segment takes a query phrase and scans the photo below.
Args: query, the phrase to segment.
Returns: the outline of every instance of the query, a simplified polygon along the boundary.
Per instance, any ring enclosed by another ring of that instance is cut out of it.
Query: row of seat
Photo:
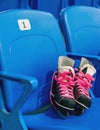
[[[15,1],[11,0],[9,5],[9,0],[1,0],[0,3],[0,11],[11,9],[16,9],[25,8],[25,9],[27,8],[40,10],[44,11],[49,12],[55,16],[57,18],[58,18],[59,12],[64,8],[68,6],[77,5],[82,5],[89,6],[98,7],[99,9],[100,4],[100,0],[13,0]]]
[[[59,12],[64,8],[68,6],[76,5],[80,5],[83,6],[81,5],[85,6],[83,5],[88,6],[99,7],[100,3],[100,1],[98,0],[45,0],[47,1],[43,0],[30,0],[29,3],[30,8],[33,9],[35,8],[36,9],[49,12],[53,14],[57,19],[59,15]]]
[[[1,130],[50,130],[48,129],[56,130],[54,129],[61,130],[95,130],[100,130],[99,122],[100,114],[99,112],[100,108],[100,98],[98,98],[100,93],[99,84],[99,70],[100,60],[98,55],[99,47],[99,22],[100,10],[96,8],[84,6],[85,7],[76,7],[72,6],[72,7],[66,9],[61,12],[59,21],[60,27],[56,19],[49,13],[44,12],[35,10],[29,10],[25,9],[21,10],[20,9],[1,12],[0,17],[0,66],[1,64],[0,73],[1,84],[0,89],[0,124]],[[57,69],[57,65],[58,57],[62,55],[69,56],[75,59],[77,63],[83,56],[91,60],[97,69],[97,73],[95,81],[91,90],[92,105],[90,109],[85,113],[79,117],[74,115],[70,115],[69,117],[64,120],[60,119],[60,118],[50,105],[48,110],[40,113],[36,112],[43,106],[50,103],[49,98],[49,94],[51,81],[53,72]],[[63,32],[65,38],[65,42],[62,33]],[[60,26],[62,30],[61,33]]]

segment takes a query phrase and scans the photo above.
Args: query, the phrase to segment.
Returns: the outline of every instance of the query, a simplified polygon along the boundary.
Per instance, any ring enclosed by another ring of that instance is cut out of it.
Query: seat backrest
[[[66,42],[66,46],[68,51],[71,52],[80,53],[96,55],[100,55],[100,10],[98,8],[83,6],[73,6],[68,8],[67,8],[61,12],[60,17],[60,22],[61,28],[63,32]]]
[[[98,1],[96,0],[74,0],[74,4],[76,5],[80,5],[93,6],[94,4],[94,2]]]
[[[54,18],[58,18],[60,10],[65,7],[69,5],[70,1],[68,0],[29,0],[29,5],[31,9],[35,9],[45,11],[50,13],[56,17]]]
[[[96,6],[94,7],[100,8],[100,0],[95,0],[94,5]]]
[[[44,0],[30,0],[30,7],[34,9],[35,8],[38,10],[40,10],[48,12],[52,14],[57,18],[60,10],[60,1],[62,0],[49,0],[51,1],[47,0],[46,1]]]
[[[0,37],[1,65],[1,69],[8,72],[13,72],[27,75],[36,77],[38,79],[39,83],[37,90],[32,94],[25,104],[23,108],[23,111],[30,111],[42,106],[43,105],[48,102],[49,102],[49,91],[52,74],[57,68],[57,64],[58,56],[61,55],[66,55],[66,52],[63,38],[56,20],[55,19],[51,14],[39,11],[27,10],[10,10],[4,12],[0,14]],[[7,85],[4,87],[5,89],[6,104],[9,111],[10,110],[12,109],[19,96],[21,92],[21,90],[18,84],[12,83],[8,83],[7,81]]]
[[[2,11],[10,9],[15,9],[24,8],[28,8],[28,0],[10,0],[10,2],[9,4],[9,0],[0,0],[0,11]]]

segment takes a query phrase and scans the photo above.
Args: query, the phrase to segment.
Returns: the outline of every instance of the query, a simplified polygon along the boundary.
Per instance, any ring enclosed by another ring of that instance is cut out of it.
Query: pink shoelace
[[[74,76],[72,72],[70,71],[66,71],[64,72],[59,74],[59,77],[55,76],[55,80],[57,81],[58,85],[59,92],[61,97],[65,97],[74,99],[73,88],[74,90]]]
[[[92,83],[93,80],[94,82],[94,79],[91,75],[87,74],[85,74],[81,71],[80,71],[76,73],[75,80],[75,86],[77,86],[78,95],[76,96],[80,95],[84,95],[88,97],[89,98],[90,98],[89,94],[89,90],[92,86],[91,82]]]

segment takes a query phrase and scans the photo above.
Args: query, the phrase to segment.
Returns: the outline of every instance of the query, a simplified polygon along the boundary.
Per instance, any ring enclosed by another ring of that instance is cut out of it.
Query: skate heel
[[[77,103],[76,102],[75,113],[75,114],[79,116],[83,114],[84,114],[86,108],[81,105]]]
[[[58,104],[54,99],[54,98],[51,94],[50,97],[51,103],[53,107],[57,113],[61,118],[66,119],[67,117],[67,115],[68,117],[70,113],[76,109],[72,108],[64,108],[59,105]]]

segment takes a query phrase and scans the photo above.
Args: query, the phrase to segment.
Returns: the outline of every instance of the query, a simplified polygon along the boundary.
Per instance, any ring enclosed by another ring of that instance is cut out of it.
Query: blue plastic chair
[[[46,86],[50,85],[50,83],[52,75],[54,71],[57,67],[57,62],[59,54],[60,55],[66,55],[65,47],[64,42],[61,36],[62,36],[57,25],[57,23],[55,19],[49,14],[44,12],[28,10],[12,10],[14,11],[3,12],[0,16],[1,23],[4,24],[5,22],[5,26],[0,25],[0,27],[2,31],[0,31],[1,46],[1,70],[8,71],[6,72],[11,72],[23,74],[36,77],[39,81],[39,86],[36,93],[32,94],[32,97],[28,100],[28,104],[26,103],[24,107],[24,111],[30,111],[36,109],[45,104],[40,104],[42,99],[46,104],[48,100],[49,102],[49,96],[48,98],[49,92],[49,87]],[[13,108],[14,104],[20,96],[22,89],[21,89],[19,84],[14,82],[12,83],[6,81],[5,84],[5,92],[5,98],[7,102],[6,105],[7,109],[10,110]],[[46,100],[44,96],[41,100],[41,97],[42,91],[45,87],[47,98]],[[38,101],[34,100],[34,96],[35,98],[36,96]],[[53,27],[55,27],[55,32],[53,28]],[[39,90],[41,92],[37,93]],[[13,83],[13,87],[11,87],[12,85]],[[34,105],[30,104],[33,103]],[[9,20],[7,19],[10,18]],[[59,49],[62,48],[61,50]],[[45,70],[44,68],[45,65]]]
[[[0,74],[0,78],[1,80],[3,79],[19,82],[21,86],[23,89],[23,91],[21,95],[19,100],[16,103],[14,107],[11,112],[8,111],[5,106],[5,102],[2,87],[0,89],[0,130],[27,130],[27,128],[24,121],[22,117],[22,114],[20,110],[26,100],[32,92],[32,90],[36,88],[37,87],[37,83],[38,83],[36,79],[32,77],[28,76],[19,75],[17,74],[18,75],[13,75],[13,77],[10,75],[12,75],[11,73],[7,74],[5,72],[1,72]]]
[[[47,1],[43,0],[30,0],[30,5],[29,3],[30,7],[30,8],[39,10],[48,12],[52,14],[57,18],[60,10],[60,5],[61,1],[60,3],[61,0],[45,0]]]
[[[52,14],[54,16],[56,17],[54,18],[58,18],[59,14],[59,12],[60,12],[62,8],[66,7],[70,4],[71,4],[69,0],[29,0],[29,5],[31,9],[35,9],[48,12]]]
[[[28,8],[29,4],[28,6],[28,1],[30,0],[10,0],[10,2],[9,4],[9,0],[0,0],[0,11],[2,11],[12,9],[17,9],[24,8]]]
[[[100,59],[100,25],[100,21],[99,23],[100,17],[100,10],[98,8],[83,6],[73,6],[65,9],[60,13],[59,22],[65,38],[66,44],[66,48],[69,53],[76,53],[82,55],[88,55],[93,56]],[[94,90],[95,96],[100,96],[100,91],[99,84],[98,84],[100,76],[97,73],[97,80],[98,82],[96,82]],[[99,71],[98,72],[99,74]]]
[[[66,6],[66,2],[67,4],[67,5],[72,6],[72,5],[77,6],[77,5],[84,6],[94,6],[92,7],[96,6],[97,7],[98,0],[61,0],[65,8]]]
[[[60,29],[56,20],[51,14],[43,12],[38,11],[26,10],[11,10],[0,13],[0,17],[0,45],[1,59],[0,57],[1,64],[0,79],[4,82],[1,86],[2,91],[1,100],[0,120],[2,128],[0,129],[13,130],[20,130],[24,129],[37,130],[56,130],[54,129],[61,130],[69,129],[74,130],[88,130],[98,128],[95,130],[99,130],[99,121],[100,113],[99,115],[100,105],[100,98],[93,98],[93,102],[91,108],[84,113],[83,115],[79,117],[74,115],[70,115],[66,120],[61,119],[53,108],[49,107],[50,109],[46,111],[41,113],[37,112],[42,107],[50,103],[49,99],[49,95],[51,80],[53,72],[57,69],[57,65],[58,57],[62,55],[67,55],[63,38]],[[91,60],[95,60],[98,67],[99,60],[92,57],[87,57]],[[16,127],[16,129],[13,127],[8,127],[13,123]],[[77,59],[82,57],[78,56],[73,56]],[[5,113],[8,112],[9,116]],[[1,26],[5,23],[5,26]],[[36,78],[30,78],[34,76]],[[37,79],[38,81],[38,87],[37,84]],[[21,86],[18,84],[22,83]],[[2,94],[4,98],[3,101]],[[23,119],[25,122],[24,124]],[[34,91],[31,90],[34,89]]]
[[[54,18],[58,18],[59,16],[60,11],[65,8],[69,6],[75,5],[74,6],[80,5],[81,6],[85,5],[88,6],[99,7],[99,2],[98,1],[100,0],[29,0],[29,6],[32,10],[33,9],[49,12],[50,13],[54,16],[56,17]]]
[[[96,6],[97,0],[74,0],[74,5],[78,5],[87,6]]]
[[[97,2],[94,3],[95,7],[100,8],[100,0],[94,0]]]

